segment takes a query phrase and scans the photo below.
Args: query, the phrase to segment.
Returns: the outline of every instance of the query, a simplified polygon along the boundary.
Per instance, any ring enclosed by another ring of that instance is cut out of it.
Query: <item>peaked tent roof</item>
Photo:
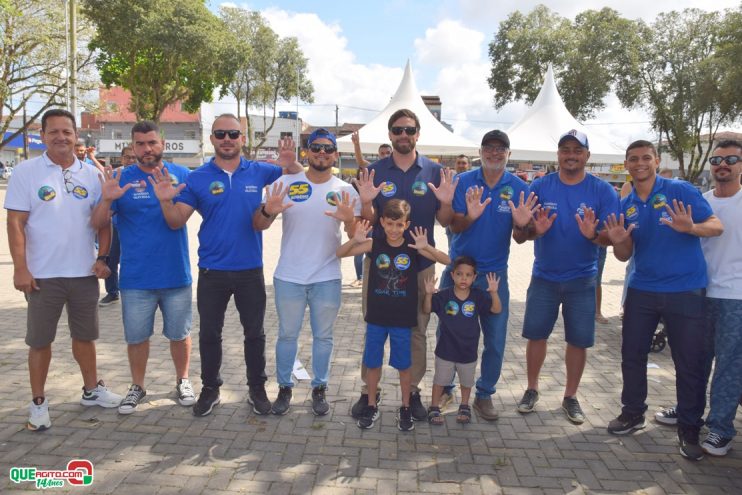
[[[585,133],[588,137],[591,156],[588,163],[623,163],[625,155],[624,150],[620,149],[599,133],[580,124],[570,113],[564,104],[555,84],[552,66],[549,64],[541,90],[533,104],[518,122],[511,126],[507,131],[511,145],[511,160],[556,161],[557,144],[560,136],[571,129],[576,129]]]
[[[440,155],[477,154],[479,146],[465,138],[453,134],[436,119],[425,105],[417,89],[412,73],[411,65],[408,60],[400,85],[388,105],[375,117],[358,131],[363,153],[376,153],[380,144],[390,144],[387,126],[389,117],[396,111],[405,108],[412,110],[418,117],[420,121],[420,135],[416,147],[420,153],[430,155]],[[353,152],[353,145],[350,136],[345,136],[337,140],[339,151],[344,152]]]

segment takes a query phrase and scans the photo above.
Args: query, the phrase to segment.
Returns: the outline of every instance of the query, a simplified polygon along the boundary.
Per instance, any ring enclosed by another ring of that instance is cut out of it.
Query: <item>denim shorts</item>
[[[368,368],[379,368],[383,365],[384,349],[385,343],[388,335],[390,342],[390,355],[389,364],[397,370],[407,370],[411,365],[411,329],[407,327],[390,327],[377,325],[368,323],[367,326],[367,331],[363,356],[363,364]]]
[[[163,336],[172,341],[182,341],[190,335],[192,319],[192,295],[191,284],[183,287],[163,289],[121,289],[121,295],[123,324],[126,343],[131,345],[145,342],[153,335],[156,309],[160,308],[163,320]]]
[[[568,343],[578,348],[588,348],[594,346],[595,328],[595,301],[596,275],[562,282],[554,282],[533,276],[530,285],[527,291],[527,295],[522,336],[530,340],[547,340],[552,332],[557,319],[561,304],[565,330],[565,338]]]

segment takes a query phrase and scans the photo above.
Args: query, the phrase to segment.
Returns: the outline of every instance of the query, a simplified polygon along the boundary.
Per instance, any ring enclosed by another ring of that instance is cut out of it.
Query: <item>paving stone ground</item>
[[[619,305],[625,267],[609,253],[603,281],[604,313],[611,322],[597,326],[596,345],[590,350],[579,396],[588,420],[581,426],[570,425],[560,408],[565,380],[563,328],[560,321],[554,332],[541,378],[541,399],[532,415],[522,416],[514,409],[525,388],[525,341],[521,337],[525,295],[533,257],[531,244],[512,246],[510,267],[511,317],[502,375],[494,401],[501,418],[492,424],[475,417],[469,426],[456,425],[454,408],[447,410],[445,426],[434,428],[419,422],[412,433],[399,433],[394,418],[399,399],[394,373],[385,373],[381,418],[374,430],[359,430],[348,413],[359,392],[359,366],[364,328],[360,308],[360,290],[344,286],[342,307],[335,328],[335,352],[328,395],[332,410],[325,418],[311,415],[309,383],[304,381],[295,386],[291,412],[284,417],[257,417],[246,405],[246,385],[240,326],[236,311],[231,304],[225,321],[222,403],[209,417],[197,418],[174,401],[174,373],[166,342],[158,330],[153,340],[147,378],[148,399],[135,414],[120,417],[115,410],[79,406],[81,378],[71,354],[65,316],[60,323],[47,388],[53,427],[38,434],[24,429],[30,396],[24,339],[26,315],[25,299],[12,286],[12,267],[5,228],[0,230],[0,331],[5,345],[0,346],[0,492],[35,492],[31,483],[12,483],[8,470],[16,465],[61,470],[71,458],[90,459],[95,467],[94,483],[85,489],[66,486],[54,492],[145,494],[222,494],[245,493],[298,494],[445,493],[463,494],[602,493],[742,493],[742,446],[723,458],[708,458],[696,463],[683,459],[678,453],[674,430],[649,421],[646,429],[632,436],[613,437],[604,428],[619,411],[621,382]],[[100,310],[101,336],[98,342],[98,373],[118,393],[124,394],[130,380],[119,303]],[[265,269],[269,301],[266,315],[268,395],[275,398],[274,349],[278,324],[273,301],[272,277],[280,246],[280,219],[265,236]],[[649,355],[658,368],[649,369],[649,417],[660,407],[675,404],[675,387],[670,351]],[[429,401],[433,364],[435,316],[428,330],[428,372],[424,380],[424,402]],[[190,373],[199,391],[198,317],[194,304],[194,346]],[[299,358],[311,370],[311,339],[306,325],[300,341]],[[196,214],[189,224],[192,262],[195,268],[199,219]],[[352,259],[343,260],[344,283],[354,280]],[[441,247],[446,243],[441,228],[435,233]],[[5,184],[0,182],[0,203],[5,199]],[[0,210],[0,223],[5,224],[6,210]]]

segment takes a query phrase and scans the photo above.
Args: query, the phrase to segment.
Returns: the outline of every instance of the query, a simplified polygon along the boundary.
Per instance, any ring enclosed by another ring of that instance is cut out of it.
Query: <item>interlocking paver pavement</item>
[[[0,235],[0,332],[5,343],[0,347],[0,390],[4,398],[0,407],[0,491],[35,491],[29,483],[14,484],[8,477],[12,465],[61,470],[73,458],[91,459],[96,469],[92,487],[53,490],[132,494],[205,493],[214,494],[257,493],[305,494],[438,493],[484,494],[581,493],[742,493],[742,449],[733,449],[727,457],[693,463],[678,455],[674,430],[649,421],[646,430],[629,437],[612,437],[604,431],[608,421],[617,415],[620,405],[620,322],[618,316],[624,266],[609,254],[604,275],[604,313],[611,323],[597,326],[596,345],[590,352],[579,395],[588,420],[581,427],[568,423],[560,407],[565,378],[563,363],[564,344],[561,323],[555,331],[541,378],[541,398],[533,414],[522,416],[514,409],[525,388],[525,342],[520,336],[525,296],[532,260],[532,245],[513,245],[510,265],[511,319],[502,376],[494,402],[501,415],[496,423],[486,423],[475,416],[472,425],[458,426],[450,408],[444,426],[434,429],[420,422],[413,433],[399,433],[393,417],[400,398],[393,371],[385,374],[382,416],[374,430],[360,431],[348,413],[358,394],[363,331],[359,289],[343,288],[343,304],[335,329],[336,347],[328,396],[332,411],[325,417],[312,416],[310,386],[306,381],[295,386],[291,412],[284,417],[256,416],[247,408],[240,322],[232,305],[225,320],[222,404],[207,418],[193,418],[191,411],[175,403],[173,370],[166,341],[160,334],[153,338],[147,377],[148,397],[135,414],[124,417],[111,410],[79,406],[81,380],[70,350],[66,320],[61,320],[47,387],[53,428],[37,434],[25,430],[29,392],[24,337],[26,312],[24,298],[12,286],[12,267],[5,228]],[[101,333],[98,348],[100,376],[119,393],[124,393],[130,380],[119,303],[100,309]],[[280,225],[274,225],[265,235],[265,269],[269,298],[266,320],[269,398],[275,398],[274,351],[277,322],[273,301],[272,278],[280,247]],[[674,376],[668,349],[649,358],[660,367],[649,371],[649,417],[659,408],[675,403]],[[430,400],[435,319],[428,328],[430,358],[423,399]],[[306,327],[300,340],[299,358],[310,369],[311,334]],[[196,389],[200,391],[196,312],[191,372]],[[192,263],[196,263],[198,216],[189,221]],[[351,258],[342,261],[345,282],[354,280]],[[445,247],[445,237],[439,228],[436,237]],[[4,201],[4,184],[0,184],[0,202]],[[5,224],[5,210],[1,210],[0,223]]]

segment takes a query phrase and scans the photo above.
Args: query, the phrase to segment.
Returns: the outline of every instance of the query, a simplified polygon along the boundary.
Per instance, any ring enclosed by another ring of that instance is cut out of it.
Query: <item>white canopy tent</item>
[[[625,154],[623,150],[614,145],[608,139],[592,129],[588,129],[577,121],[569,112],[563,102],[555,84],[552,66],[549,64],[543,85],[535,101],[522,118],[513,125],[506,131],[510,140],[511,150],[511,160],[526,161],[556,161],[557,144],[560,136],[571,129],[579,130],[588,136],[590,153],[589,163],[623,163]]]
[[[425,105],[417,89],[412,73],[410,62],[408,61],[400,85],[388,105],[375,117],[359,130],[362,153],[367,154],[376,153],[380,144],[390,144],[387,125],[390,117],[395,111],[405,108],[411,110],[417,115],[420,122],[420,136],[416,146],[417,150],[422,154],[434,156],[441,155],[454,155],[463,154],[474,155],[478,153],[479,145],[459,136],[454,135],[437,120]],[[353,152],[353,145],[350,135],[337,139],[338,149],[342,152]]]

